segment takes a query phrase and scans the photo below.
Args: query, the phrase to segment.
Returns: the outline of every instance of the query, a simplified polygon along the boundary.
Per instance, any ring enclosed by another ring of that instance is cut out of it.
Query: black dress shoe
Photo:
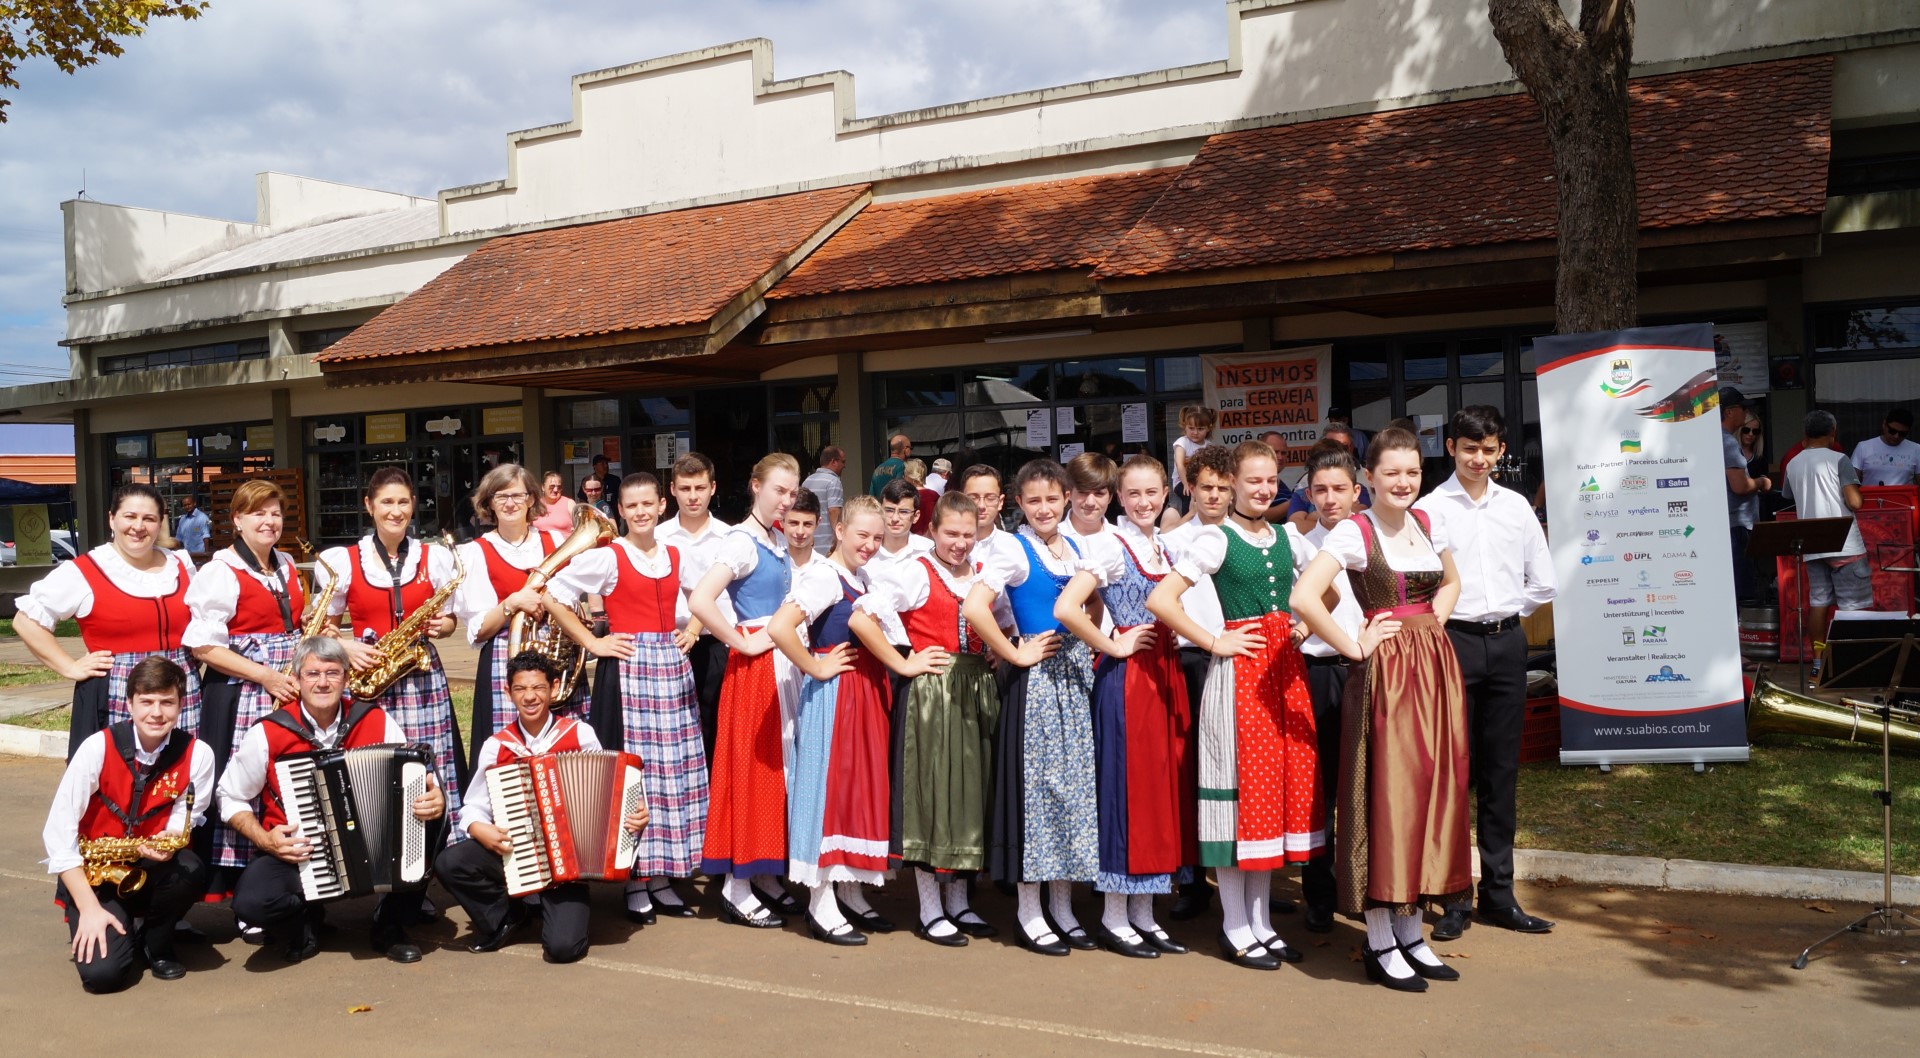
[[[1050,930],[1043,935],[1043,939],[1036,939],[1028,935],[1024,929],[1017,929],[1014,934],[1017,944],[1025,950],[1045,956],[1062,957],[1069,955],[1072,950],[1058,935]]]
[[[1334,909],[1310,904],[1306,907],[1303,919],[1303,924],[1306,931],[1323,934],[1331,932],[1334,924]]]
[[[1518,932],[1537,934],[1550,932],[1555,926],[1553,922],[1529,915],[1517,906],[1488,909],[1483,907],[1479,912],[1480,920],[1492,925]],[[1435,935],[1439,936],[1436,928]]]
[[[172,933],[174,943],[187,943],[200,944],[207,943],[208,938],[205,932],[182,920],[175,923]]]
[[[942,916],[929,923],[922,923],[913,930],[915,935],[937,945],[949,947],[961,947],[969,944],[969,939],[949,917]],[[955,927],[955,932],[943,935],[932,934],[931,929],[943,921]]]
[[[499,928],[486,936],[470,939],[466,947],[468,951],[475,953],[487,953],[497,951],[505,947],[523,920],[510,916]]]
[[[1211,905],[1211,888],[1203,881],[1179,885],[1179,892],[1170,912],[1170,917],[1177,921],[1191,920],[1206,912]]]
[[[1384,955],[1398,950],[1397,947],[1387,949],[1383,952],[1377,952],[1369,947],[1363,947],[1363,960],[1369,980],[1383,985],[1393,990],[1405,992],[1425,992],[1428,988],[1427,981],[1418,974],[1402,978],[1390,975],[1385,970],[1381,960]]]
[[[1414,957],[1408,945],[1402,943],[1399,947],[1406,962],[1419,977],[1434,981],[1458,981],[1461,975],[1455,968],[1445,965],[1429,965]]]
[[[677,891],[670,885],[649,889],[656,914],[667,917],[686,918],[695,917],[696,913],[692,907],[681,899]],[[672,901],[661,899],[662,892],[673,897]]]
[[[1145,930],[1135,927],[1144,942],[1150,947],[1163,954],[1174,955],[1188,954],[1189,949],[1171,938],[1164,929]]]
[[[1263,946],[1257,943],[1246,949],[1236,949],[1223,932],[1216,940],[1223,958],[1231,964],[1245,968],[1261,970],[1277,970],[1280,965],[1279,960],[1271,955]]]
[[[786,920],[763,906],[755,909],[752,913],[744,912],[723,897],[719,901],[720,918],[725,922],[756,929],[772,929],[784,927]]]
[[[858,912],[850,908],[843,902],[837,902],[844,917],[863,932],[885,934],[893,933],[898,928],[892,921],[874,912]]]
[[[1281,962],[1291,964],[1301,963],[1303,956],[1299,950],[1287,945],[1283,939],[1276,935],[1268,939],[1259,940],[1260,944],[1267,949],[1268,953]]]
[[[858,930],[850,923],[844,923],[835,930],[829,930],[823,927],[808,914],[806,920],[810,934],[816,939],[835,946],[865,946],[868,942],[867,936]]]
[[[293,938],[290,939],[282,950],[283,958],[289,963],[297,963],[313,957],[320,951],[320,943],[315,930],[302,924]]]
[[[651,926],[655,924],[657,919],[656,915],[658,904],[643,911],[637,911],[629,908],[624,912],[628,921],[635,924],[645,926]]]
[[[968,908],[957,915],[948,916],[962,933],[970,937],[983,939],[997,936],[999,931],[983,919],[972,909]]]
[[[186,975],[187,969],[183,964],[168,956],[157,956],[148,954],[147,961],[150,970],[156,979],[167,981],[176,980]]]
[[[1272,899],[1269,912],[1280,914],[1294,914],[1298,909],[1298,905],[1293,899]]]
[[[1111,952],[1131,958],[1150,959],[1157,959],[1160,953],[1142,942],[1129,942],[1121,939],[1097,920],[1093,925],[1091,931],[1101,947]]]
[[[403,964],[418,963],[422,957],[422,952],[418,945],[412,942],[403,929],[375,927],[371,937],[370,945],[373,950],[383,954],[391,961]]]
[[[1432,939],[1438,941],[1449,941],[1459,939],[1463,932],[1471,926],[1469,911],[1462,909],[1448,909],[1433,927],[1430,934]]]
[[[752,891],[762,904],[767,906],[780,915],[799,916],[805,914],[804,905],[786,890],[785,886],[779,883],[774,883],[779,887],[774,891],[768,891],[758,886],[751,886]]]

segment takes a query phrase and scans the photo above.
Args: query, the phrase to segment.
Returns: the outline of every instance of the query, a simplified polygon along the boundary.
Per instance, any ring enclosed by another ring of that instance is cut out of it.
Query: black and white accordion
[[[511,845],[503,863],[508,895],[517,897],[576,880],[627,879],[636,857],[638,837],[623,826],[623,819],[646,804],[640,757],[620,751],[579,751],[530,756],[495,766],[485,773],[495,824],[506,831]]]
[[[318,751],[287,755],[275,763],[278,787],[287,818],[308,838],[312,852],[299,867],[302,890],[310,903],[363,895],[422,889],[428,884],[430,823],[415,818],[412,802],[427,792],[434,761],[430,747],[417,744],[386,744],[343,750]]]

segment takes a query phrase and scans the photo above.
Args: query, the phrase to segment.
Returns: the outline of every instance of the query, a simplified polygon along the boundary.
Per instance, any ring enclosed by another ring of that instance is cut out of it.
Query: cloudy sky
[[[654,0],[465,0],[330,0],[312,5],[218,0],[197,22],[167,24],[127,44],[127,54],[69,77],[40,62],[23,68],[0,139],[0,386],[64,376],[60,202],[83,188],[98,200],[227,218],[252,219],[255,172],[275,170],[421,195],[505,175],[505,133],[569,117],[569,75],[749,37],[771,38],[781,79],[839,68],[855,74],[858,111],[871,115],[1225,57],[1225,0]],[[0,451],[68,450],[70,437],[61,429],[0,426]]]

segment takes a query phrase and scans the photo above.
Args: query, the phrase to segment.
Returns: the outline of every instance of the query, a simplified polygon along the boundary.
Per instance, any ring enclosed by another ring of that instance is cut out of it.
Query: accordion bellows
[[[496,825],[507,832],[511,847],[503,862],[509,896],[517,897],[568,882],[583,880],[624,880],[629,876],[637,853],[638,837],[623,827],[623,819],[646,803],[640,757],[620,751],[582,751],[530,756],[493,767],[485,775]]]
[[[413,801],[426,793],[434,757],[428,746],[415,744],[386,744],[350,749],[290,754],[275,762],[276,776],[288,822],[298,826],[313,847],[309,859],[298,865],[302,888],[308,902],[321,902],[363,895],[425,888],[429,878],[428,824],[413,816]]]

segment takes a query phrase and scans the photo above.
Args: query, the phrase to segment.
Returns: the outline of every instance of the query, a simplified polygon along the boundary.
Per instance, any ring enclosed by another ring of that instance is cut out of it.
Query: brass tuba
[[[553,690],[553,700],[557,703],[569,700],[586,663],[586,652],[576,643],[544,612],[534,616],[518,611],[511,619],[507,646],[508,660],[525,650],[531,650],[546,658],[560,670],[560,677]],[[525,588],[542,591],[551,577],[578,555],[611,542],[618,531],[617,524],[590,504],[582,502],[574,505],[574,527],[566,539],[529,572]],[[584,600],[574,603],[575,612],[585,624],[592,624]]]
[[[348,691],[355,700],[369,700],[385,694],[399,680],[417,669],[424,671],[432,665],[432,655],[424,642],[426,626],[439,616],[447,601],[465,578],[465,570],[457,549],[452,546],[450,534],[443,534],[439,542],[450,550],[455,561],[456,574],[429,599],[374,645],[380,659],[370,667],[353,671],[348,678]],[[430,557],[423,543],[419,561],[426,564]]]
[[[1747,710],[1748,739],[1760,734],[1782,734],[1831,738],[1854,742],[1878,743],[1883,723],[1877,714],[1878,706],[1843,698],[1843,704],[1836,704],[1787,689],[1765,679],[1757,679]],[[1907,755],[1920,755],[1920,715],[1909,709],[1893,708],[1889,739],[1892,752]]]

